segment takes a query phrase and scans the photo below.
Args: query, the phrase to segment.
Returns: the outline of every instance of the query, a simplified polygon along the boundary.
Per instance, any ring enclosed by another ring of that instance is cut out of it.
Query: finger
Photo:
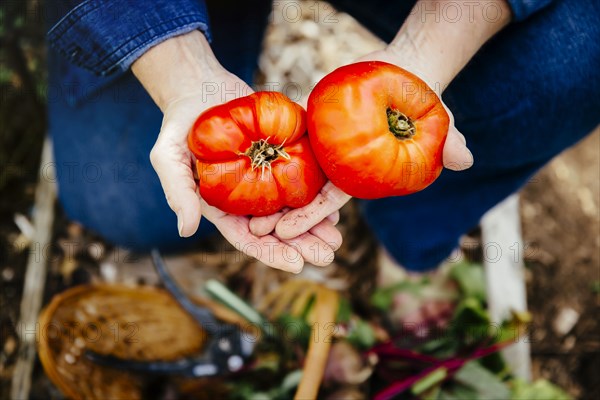
[[[202,199],[203,215],[214,224],[224,237],[241,252],[258,260],[271,267],[294,273],[299,273],[302,269],[304,264],[304,260],[297,247],[288,245],[272,235],[268,235],[261,237],[257,237],[252,234],[249,229],[249,221],[248,217],[226,214],[216,208],[209,205]]]
[[[177,215],[179,236],[189,237],[197,231],[201,216],[201,206],[196,184],[193,177],[191,155],[184,142],[182,146],[167,139],[159,139],[150,153],[151,163],[159,178],[169,206]],[[169,135],[168,128],[163,128],[160,136]]]
[[[294,238],[306,232],[331,214],[339,210],[343,205],[349,201],[351,197],[343,192],[330,182],[327,182],[320,192],[311,203],[301,208],[293,210],[284,215],[277,224],[275,230],[278,236],[284,239],[289,239]]]
[[[341,234],[335,226],[328,217],[312,228],[309,232],[329,245],[334,251],[338,250],[341,246],[343,239]]]
[[[290,240],[283,240],[283,242],[295,248],[301,255],[304,260],[316,266],[328,266],[334,259],[334,251],[331,246],[311,233],[305,233]]]
[[[251,217],[249,225],[251,233],[258,237],[263,236],[273,232],[277,223],[282,217],[286,213],[291,209],[289,208],[285,208],[280,211],[275,213],[268,216],[256,217]],[[334,226],[338,223],[340,218],[339,211],[336,210],[334,213],[330,214],[327,218]]]
[[[340,215],[339,211],[336,210],[334,213],[330,214],[327,218],[334,226],[337,225],[340,219]]]
[[[258,217],[251,217],[249,225],[251,233],[257,236],[263,236],[273,232],[277,223],[282,217],[286,213],[291,209],[289,208],[285,208],[280,211],[268,216]],[[340,218],[339,211],[336,210],[334,213],[330,214],[327,218],[334,226],[338,223]]]
[[[251,233],[258,237],[266,235],[270,233],[274,230],[277,223],[288,210],[289,212],[289,208],[285,208],[280,211],[270,215],[261,217],[252,217],[250,220],[249,226]]]
[[[449,131],[443,151],[443,161],[446,168],[456,171],[464,170],[469,168],[473,165],[474,159],[472,154],[466,145],[466,141],[463,135],[452,125]]]

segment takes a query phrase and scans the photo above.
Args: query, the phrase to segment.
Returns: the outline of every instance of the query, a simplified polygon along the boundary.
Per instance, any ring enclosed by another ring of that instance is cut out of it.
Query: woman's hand
[[[283,239],[291,239],[311,229],[315,224],[324,220],[328,217],[335,219],[339,219],[339,209],[352,198],[330,182],[327,182],[321,191],[313,201],[304,207],[281,214],[278,219],[276,215],[265,217],[253,218],[250,225],[253,232],[260,233],[270,232],[274,230],[277,235]],[[473,163],[473,156],[467,147],[465,138],[454,125],[454,120],[451,111],[445,107],[450,117],[450,124],[447,138],[444,146],[443,161],[446,168],[457,171],[469,168]],[[407,65],[392,46],[385,49],[371,53],[355,61],[382,61],[400,66],[419,76],[440,96],[440,83],[431,78],[436,75],[432,72],[427,73],[417,65]],[[333,240],[333,236],[322,238],[326,241]]]
[[[252,93],[252,89],[237,77],[223,69],[214,57],[203,35],[196,31],[163,42],[145,53],[133,66],[133,72],[146,88],[164,114],[163,122],[160,133],[150,155],[151,162],[159,177],[170,208],[177,214],[179,234],[184,237],[192,236],[198,228],[202,214],[214,224],[228,241],[241,251],[258,259],[269,266],[292,272],[300,272],[305,260],[317,265],[328,265],[333,258],[333,252],[341,244],[341,237],[328,243],[320,237],[333,238],[331,231],[337,232],[330,220],[320,221],[308,232],[295,236],[293,240],[282,240],[276,235],[254,235],[250,230],[248,217],[227,214],[209,205],[200,198],[194,172],[193,156],[187,146],[187,135],[198,115],[208,108]]]
[[[440,98],[443,91],[483,44],[510,21],[511,15],[510,10],[505,0],[492,0],[497,4],[498,15],[490,20],[480,13],[471,14],[472,2],[459,1],[455,4],[462,8],[461,12],[464,17],[457,21],[449,21],[431,14],[431,9],[441,9],[443,4],[439,1],[417,1],[413,10],[393,41],[384,50],[376,51],[355,61],[383,61],[402,67],[423,79],[437,94]],[[266,232],[272,229],[281,238],[290,239],[305,232],[331,215],[335,215],[342,206],[352,198],[328,181],[318,196],[307,206],[287,212],[278,221],[271,217],[254,218],[251,222],[252,231]],[[443,161],[446,168],[457,171],[468,169],[473,165],[473,156],[467,147],[465,137],[454,127],[454,117],[446,106],[450,119],[449,132],[444,146]]]

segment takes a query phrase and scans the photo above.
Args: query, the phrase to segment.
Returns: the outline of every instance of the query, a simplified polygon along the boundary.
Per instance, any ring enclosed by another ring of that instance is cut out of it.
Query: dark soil
[[[600,307],[599,283],[600,279],[600,219],[598,207],[600,198],[600,133],[598,129],[594,134],[560,156],[538,173],[522,192],[522,217],[524,238],[530,250],[525,253],[527,266],[530,272],[528,282],[528,302],[534,321],[532,350],[534,374],[549,379],[570,392],[574,397],[594,399],[600,398],[600,322],[598,318]],[[580,314],[578,321],[568,333],[562,335],[555,332],[554,323],[564,308],[572,308]]]

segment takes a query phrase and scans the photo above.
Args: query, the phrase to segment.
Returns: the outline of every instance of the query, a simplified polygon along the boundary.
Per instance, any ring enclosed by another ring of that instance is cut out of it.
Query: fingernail
[[[177,213],[178,227],[178,232],[180,237],[183,237],[182,230],[183,232],[183,219],[181,210],[180,209]]]
[[[301,261],[296,263],[288,269],[288,272],[290,272],[294,274],[298,274],[301,272],[302,272],[304,266],[304,262],[303,260]]]

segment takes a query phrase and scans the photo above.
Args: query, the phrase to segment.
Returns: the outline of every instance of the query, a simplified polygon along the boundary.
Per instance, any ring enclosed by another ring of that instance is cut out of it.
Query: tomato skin
[[[269,215],[287,206],[295,208],[304,206],[314,198],[326,181],[326,177],[319,166],[311,148],[306,134],[305,112],[303,108],[278,92],[257,92],[208,109],[199,116],[188,135],[188,146],[196,158],[196,167],[199,179],[200,194],[207,203],[231,214],[260,216]],[[289,158],[279,156],[270,162],[270,168],[253,168],[250,156],[246,155],[257,142],[265,142],[282,150]]]
[[[316,156],[327,177],[338,187],[348,194],[363,199],[370,199],[411,194],[427,187],[439,176],[443,168],[442,156],[449,125],[449,117],[439,98],[421,79],[399,67],[384,62],[371,61],[356,63],[339,68],[322,79],[313,90],[308,100],[307,121],[310,141]],[[414,127],[413,136],[409,138],[398,138],[390,131],[387,109],[397,110],[409,118]]]

